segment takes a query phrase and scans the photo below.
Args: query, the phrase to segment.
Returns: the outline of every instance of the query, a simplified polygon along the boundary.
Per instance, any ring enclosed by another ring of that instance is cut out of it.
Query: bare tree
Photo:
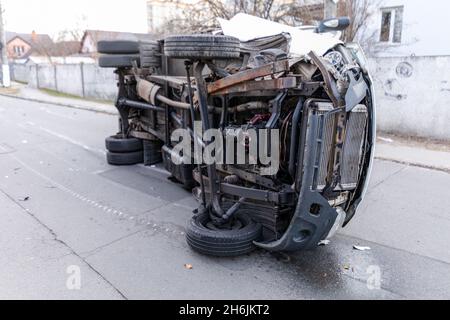
[[[341,0],[339,5],[338,12],[340,16],[348,16],[350,19],[350,24],[349,28],[344,31],[343,37],[345,41],[353,41],[357,39],[357,37],[361,35],[361,33],[366,31],[367,22],[368,22],[374,13],[374,8],[377,4],[372,0]]]
[[[303,1],[288,1],[266,0],[235,0],[231,1],[219,0],[199,0],[193,4],[184,8],[179,16],[169,20],[166,23],[161,29],[165,34],[189,30],[192,32],[200,32],[218,27],[217,18],[230,19],[238,13],[244,13],[270,20],[285,23],[291,25],[299,25],[303,23],[301,6],[303,7]],[[179,0],[167,1],[181,5],[183,1]]]
[[[309,24],[314,24],[323,19],[324,13],[324,7],[323,3],[308,4],[306,1],[252,0],[198,0],[195,4],[185,7],[181,14],[177,17],[168,21],[162,28],[164,34],[171,33],[185,32],[186,29],[193,33],[198,32],[203,32],[218,27],[217,18],[230,19],[238,13],[245,13],[266,19],[294,26]],[[374,13],[374,8],[378,5],[381,0],[340,0],[337,13],[341,16],[346,16],[350,17],[351,23],[350,27],[343,33],[343,40],[348,41],[362,40],[363,46],[367,46],[373,39],[375,34],[371,35],[367,34],[367,23]],[[169,0],[170,3],[182,4],[183,0]]]
[[[57,36],[56,39],[57,42],[66,41],[81,41],[88,24],[88,20],[87,16],[83,14],[83,15],[78,16],[78,17],[75,24],[71,27],[60,31]]]

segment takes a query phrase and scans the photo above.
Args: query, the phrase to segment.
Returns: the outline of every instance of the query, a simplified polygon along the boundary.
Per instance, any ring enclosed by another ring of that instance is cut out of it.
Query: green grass
[[[99,99],[85,98],[78,96],[70,94],[64,93],[50,89],[42,88],[39,90],[47,94],[55,97],[66,98],[81,100],[95,102],[107,104],[110,104],[114,102],[110,100]]]

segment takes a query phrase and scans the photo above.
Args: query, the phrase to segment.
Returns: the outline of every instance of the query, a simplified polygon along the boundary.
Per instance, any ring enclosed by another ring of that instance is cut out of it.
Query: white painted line
[[[72,120],[76,120],[75,118],[70,116],[59,114],[50,110],[49,109],[45,107],[41,107],[40,110],[45,112],[51,115],[52,115],[62,118]]]
[[[49,129],[43,127],[39,127],[39,129],[43,131],[60,139],[64,140],[80,147],[86,150],[96,153],[104,155],[106,155],[106,153],[104,150],[96,149],[90,147],[86,145],[81,142],[75,140],[62,134],[55,132]]]

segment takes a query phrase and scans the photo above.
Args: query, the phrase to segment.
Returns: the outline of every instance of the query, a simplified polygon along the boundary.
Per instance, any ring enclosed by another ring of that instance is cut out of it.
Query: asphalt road
[[[184,226],[196,204],[189,193],[167,180],[168,175],[160,168],[130,167],[112,167],[105,164],[104,138],[116,132],[117,122],[114,116],[0,97],[0,298],[49,299],[325,299],[450,298],[450,174],[383,161],[376,161],[370,192],[355,220],[328,245],[311,252],[303,252],[287,255],[275,255],[262,251],[238,258],[220,259],[202,256],[191,251],[184,241]],[[371,251],[353,250],[354,245],[369,246]],[[185,264],[192,264],[192,269],[185,268]]]

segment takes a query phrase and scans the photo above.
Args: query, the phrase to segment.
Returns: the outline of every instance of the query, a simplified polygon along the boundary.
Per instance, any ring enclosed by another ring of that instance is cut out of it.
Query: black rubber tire
[[[247,214],[237,212],[236,217],[242,224],[244,228],[233,230],[211,230],[205,226],[210,220],[209,213],[204,213],[193,217],[189,222],[187,226],[186,239],[188,244],[193,250],[206,255],[221,257],[230,257],[242,255],[252,252],[256,249],[254,242],[260,240],[262,233],[262,226],[254,222]]]
[[[170,36],[165,39],[164,49],[165,55],[172,58],[195,59],[232,59],[240,57],[240,41],[236,38],[228,36],[210,35],[184,35],[182,36]]]
[[[99,41],[97,44],[97,50],[99,53],[106,54],[138,54],[139,52],[139,42],[137,41],[116,40],[114,41]]]
[[[143,151],[135,151],[137,152],[123,153],[119,153],[107,152],[107,160],[108,164],[113,165],[121,166],[128,165],[133,165],[138,164],[143,162]]]
[[[128,138],[124,139],[119,135],[114,135],[116,136],[112,136],[105,139],[105,145],[107,150],[114,153],[126,153],[138,151],[142,151],[143,149],[143,144],[142,140],[135,138]]]
[[[139,67],[140,63],[140,56],[137,54],[124,54],[120,55],[103,55],[99,57],[99,66],[103,68],[131,68],[133,65],[133,61],[137,61],[137,64]]]
[[[160,46],[157,42],[141,42],[140,45],[140,56],[141,68],[147,69],[150,68],[160,68],[162,63]]]

